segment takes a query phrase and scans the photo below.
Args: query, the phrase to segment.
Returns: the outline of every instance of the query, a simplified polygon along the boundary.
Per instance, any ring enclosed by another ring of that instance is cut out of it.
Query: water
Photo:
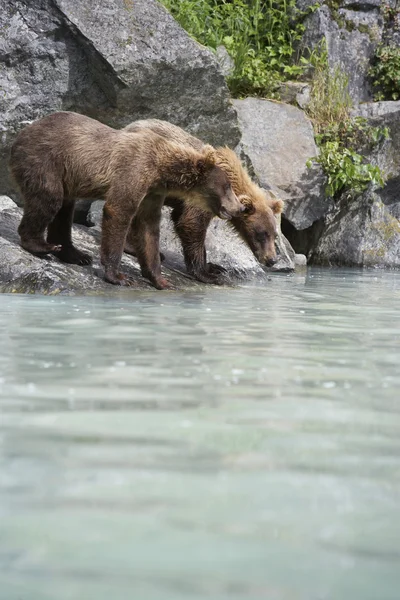
[[[232,600],[399,600],[400,588],[400,273],[309,270],[306,276],[278,276],[262,287],[212,288],[190,293],[168,292],[122,293],[112,298],[0,296],[0,600]]]

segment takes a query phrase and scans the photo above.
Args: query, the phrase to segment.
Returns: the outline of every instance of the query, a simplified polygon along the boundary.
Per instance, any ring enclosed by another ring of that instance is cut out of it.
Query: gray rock
[[[93,225],[93,222],[90,221],[89,213],[93,202],[92,200],[82,199],[78,199],[75,204],[74,222],[78,224],[87,226],[89,227]]]
[[[284,216],[293,226],[300,230],[308,227],[327,213],[331,205],[324,192],[325,180],[321,168],[317,165],[307,169],[306,160],[318,154],[311,123],[300,109],[285,104],[252,98],[234,101],[238,114],[242,135],[240,147],[242,157],[250,160],[257,178],[263,187],[270,188],[285,201]]]
[[[88,214],[88,220],[91,224],[99,229],[101,228],[102,219],[104,203],[106,203],[102,200],[95,200],[91,205]]]
[[[286,103],[293,104],[297,103],[297,98],[299,97],[301,98],[306,88],[310,88],[308,84],[303,82],[287,81],[288,82],[283,82],[279,85],[278,90],[279,96],[281,101]]]
[[[113,114],[106,110],[107,121],[117,127],[124,126],[136,119],[156,117],[177,123],[194,132],[210,143],[234,143],[238,137],[235,115],[230,103],[228,90],[217,62],[212,53],[192,39],[178,24],[161,4],[154,0],[127,0],[123,2],[89,0],[83,3],[72,0],[54,0],[64,17],[67,24],[87,51],[96,81],[113,104]],[[100,109],[98,116],[104,115]]]
[[[303,87],[303,88],[298,94],[297,92],[296,99],[297,105],[304,110],[307,107],[310,102],[311,96],[311,92],[310,87],[311,86],[307,85]]]
[[[380,117],[384,117],[392,113],[400,113],[400,100],[398,101],[392,101],[372,102],[360,104],[354,108],[351,112],[352,116],[360,116],[366,118]]]
[[[385,204],[393,207],[400,203],[400,197],[398,187],[398,183],[400,180],[400,101],[395,102],[389,101],[387,102],[372,103],[361,105],[355,110],[353,114],[365,117],[371,125],[388,128],[390,137],[371,155],[370,160],[378,164],[385,174],[387,178],[387,182],[384,188],[376,191]]]
[[[217,47],[215,56],[220,67],[222,73],[226,78],[232,76],[235,68],[235,64],[233,59],[229,54],[225,46],[221,45]]]
[[[349,266],[400,267],[400,224],[399,219],[393,216],[377,194],[370,190],[355,200],[342,199],[338,206],[327,219],[326,225],[320,240],[312,254],[312,260],[313,264]]]
[[[372,90],[368,72],[376,47],[383,35],[383,21],[379,9],[375,2],[350,2],[346,3],[349,8],[340,8],[336,13],[332,12],[328,6],[324,5],[306,19],[305,25],[306,29],[302,43],[304,47],[315,48],[322,38],[326,38],[328,49],[328,62],[333,69],[338,64],[349,77],[349,92],[354,102],[368,101],[372,99]],[[357,10],[349,10],[357,7]]]
[[[303,254],[295,254],[295,264],[296,268],[303,268],[307,266],[307,257]]]
[[[377,163],[389,179],[383,189],[369,189],[357,199],[350,201],[344,196],[328,217],[316,247],[312,254],[312,261],[319,264],[330,264],[387,267],[400,267],[400,102],[379,102],[381,103],[360,105],[352,114],[366,117],[371,125],[388,127],[391,136],[368,158],[372,162]]]
[[[164,8],[155,0],[127,0],[123,2],[89,0],[83,3],[68,0],[0,0],[0,150],[0,193],[16,193],[7,173],[7,159],[10,145],[16,134],[25,124],[57,110],[73,110],[87,114],[118,128],[140,118],[158,117],[181,125],[210,143],[235,146],[240,139],[235,112],[230,102],[228,89],[216,60],[212,53],[189,37]]]
[[[350,8],[360,10],[370,10],[374,8],[378,8],[382,5],[382,0],[341,0],[341,6],[344,8]]]

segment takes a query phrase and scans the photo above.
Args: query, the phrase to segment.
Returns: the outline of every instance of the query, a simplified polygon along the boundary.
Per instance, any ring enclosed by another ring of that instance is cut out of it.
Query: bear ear
[[[281,199],[275,198],[271,201],[270,202],[270,206],[274,214],[279,214],[283,211],[284,205],[283,201]]]
[[[214,167],[216,163],[216,157],[215,150],[211,145],[206,145],[202,151],[202,157],[198,159],[196,164],[197,168],[200,173],[205,173]]]
[[[243,214],[248,215],[253,215],[255,211],[255,207],[253,202],[249,196],[242,194],[244,195],[239,195],[238,198],[241,203],[245,208],[243,212]]]

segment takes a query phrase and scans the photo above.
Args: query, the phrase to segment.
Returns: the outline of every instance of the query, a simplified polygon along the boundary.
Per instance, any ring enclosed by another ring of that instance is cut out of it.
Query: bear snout
[[[271,267],[277,262],[277,258],[275,257],[268,257],[270,258],[265,258],[264,261],[265,266],[270,267]]]

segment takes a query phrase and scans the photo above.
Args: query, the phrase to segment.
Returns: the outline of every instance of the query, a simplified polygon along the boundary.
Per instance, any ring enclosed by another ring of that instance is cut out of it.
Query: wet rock
[[[74,110],[94,117],[119,129],[135,119],[154,117],[169,120],[186,128],[209,143],[235,146],[240,139],[235,112],[230,102],[228,88],[214,55],[191,38],[156,0],[127,0],[123,2],[89,0],[83,3],[72,0],[0,0],[0,89],[5,90],[0,96],[0,193],[17,195],[8,175],[7,162],[9,147],[16,134],[25,124],[57,110]]]
[[[315,143],[313,129],[310,121],[300,109],[290,105],[252,98],[234,101],[238,114],[242,135],[240,150],[242,158],[248,157],[252,165],[255,175],[263,187],[270,188],[285,201],[284,216],[297,230],[305,229],[328,212],[331,204],[324,194],[325,179],[319,166],[315,165],[311,168],[307,168],[306,163],[308,159],[318,154],[318,149]]]
[[[295,258],[294,260],[296,268],[305,268],[307,265],[307,257],[303,254],[295,254]]]

